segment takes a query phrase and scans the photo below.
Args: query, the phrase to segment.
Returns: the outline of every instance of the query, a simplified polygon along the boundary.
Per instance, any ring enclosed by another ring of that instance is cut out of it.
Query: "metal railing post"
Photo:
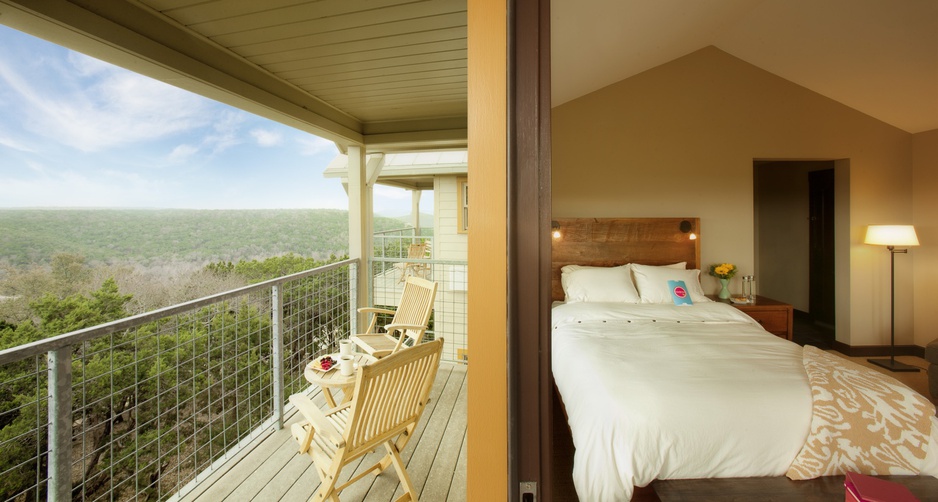
[[[283,301],[280,284],[274,284],[271,288],[271,309],[272,321],[271,325],[272,335],[271,341],[272,345],[273,385],[273,418],[278,430],[283,429],[284,405],[284,382],[283,359],[283,327],[282,323],[283,311]]]
[[[48,501],[70,501],[72,486],[71,480],[72,440],[72,382],[71,345],[48,352],[48,416],[49,420],[48,439]]]
[[[357,273],[364,273],[358,268],[365,268],[370,259],[364,258],[358,260],[355,265],[349,267],[349,307],[351,314],[349,319],[350,329],[349,333],[343,336],[347,338],[355,334],[360,333],[359,328],[362,319],[366,319],[362,315],[358,313],[358,308],[364,306],[359,303],[359,283]],[[367,321],[362,325],[367,327]]]

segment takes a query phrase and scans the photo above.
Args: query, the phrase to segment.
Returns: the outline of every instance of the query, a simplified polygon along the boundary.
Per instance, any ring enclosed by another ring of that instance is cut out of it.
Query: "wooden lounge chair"
[[[289,399],[308,421],[291,426],[291,432],[299,444],[299,452],[310,455],[322,483],[311,500],[321,501],[330,500],[339,502],[338,493],[347,487],[370,473],[379,475],[390,465],[394,466],[405,494],[397,500],[418,501],[418,496],[400,456],[401,451],[409,439],[428,401],[431,388],[439,366],[443,340],[439,339],[396,353],[371,364],[359,367],[353,396],[350,402],[322,411],[307,397],[301,394],[291,395]],[[388,453],[380,461],[338,487],[337,480],[343,467],[382,445]]]
[[[402,272],[398,282],[405,282],[406,278],[413,276],[423,278],[427,277],[428,268],[426,263],[412,262],[404,262],[394,264]],[[407,258],[412,259],[425,259],[428,249],[428,245],[425,240],[424,242],[409,244]]]
[[[364,352],[375,358],[380,358],[395,352],[403,347],[420,344],[426,330],[433,307],[438,283],[411,276],[406,279],[398,307],[394,310],[371,307],[360,308],[359,312],[373,314],[366,333],[351,336],[350,339]],[[378,314],[393,315],[392,322],[384,327],[385,333],[375,332]]]

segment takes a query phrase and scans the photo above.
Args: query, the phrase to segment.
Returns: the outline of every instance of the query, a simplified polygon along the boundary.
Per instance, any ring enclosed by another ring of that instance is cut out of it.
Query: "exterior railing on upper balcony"
[[[466,259],[439,259],[431,258],[434,239],[430,228],[422,229],[419,235],[413,226],[374,233],[374,252],[369,261],[370,271],[370,305],[393,307],[401,295],[405,278],[412,275],[437,282],[437,290],[434,305],[425,339],[443,337],[445,341],[442,360],[466,363],[468,359],[467,345],[468,341],[466,319],[467,307],[468,263]],[[424,255],[418,258],[408,256],[409,246],[422,243]],[[383,326],[391,322],[391,316],[379,317],[377,326]],[[459,257],[459,252],[451,246],[446,254]]]
[[[0,459],[0,498],[7,500],[93,500],[164,499],[187,492],[199,477],[235,454],[241,445],[272,428],[281,428],[288,395],[309,389],[302,373],[307,362],[322,353],[336,351],[337,342],[355,329],[353,312],[358,303],[353,289],[361,262],[353,259],[28,344],[0,351]]]

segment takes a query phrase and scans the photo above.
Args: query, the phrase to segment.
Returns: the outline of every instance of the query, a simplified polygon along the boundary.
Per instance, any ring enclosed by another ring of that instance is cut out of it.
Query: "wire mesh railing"
[[[437,282],[437,292],[427,332],[426,339],[431,340],[441,336],[445,339],[442,360],[464,363],[468,361],[467,350],[467,330],[466,326],[468,271],[467,260],[441,260],[386,257],[374,256],[371,261],[372,272],[371,303],[375,306],[386,306],[393,310],[401,295],[406,277],[413,275]],[[381,326],[389,323],[390,319],[379,319],[377,325]]]
[[[237,453],[239,446],[273,427],[281,428],[287,396],[310,387],[302,375],[307,362],[321,354],[336,351],[338,342],[351,332],[359,260],[345,261],[117,321],[0,351],[0,494],[2,500],[163,500],[188,489],[196,478]]]
[[[412,227],[376,232],[373,237],[373,254],[372,271],[374,275],[383,274],[393,267],[393,262],[384,259],[408,258],[412,245],[423,244],[419,252],[423,254],[418,258],[432,258],[432,235],[417,234],[416,229]]]

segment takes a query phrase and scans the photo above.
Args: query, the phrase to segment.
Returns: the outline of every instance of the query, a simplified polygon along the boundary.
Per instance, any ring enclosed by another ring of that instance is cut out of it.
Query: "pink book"
[[[919,502],[919,499],[912,494],[907,487],[897,483],[865,475],[854,473],[847,473],[845,480],[845,502]]]

